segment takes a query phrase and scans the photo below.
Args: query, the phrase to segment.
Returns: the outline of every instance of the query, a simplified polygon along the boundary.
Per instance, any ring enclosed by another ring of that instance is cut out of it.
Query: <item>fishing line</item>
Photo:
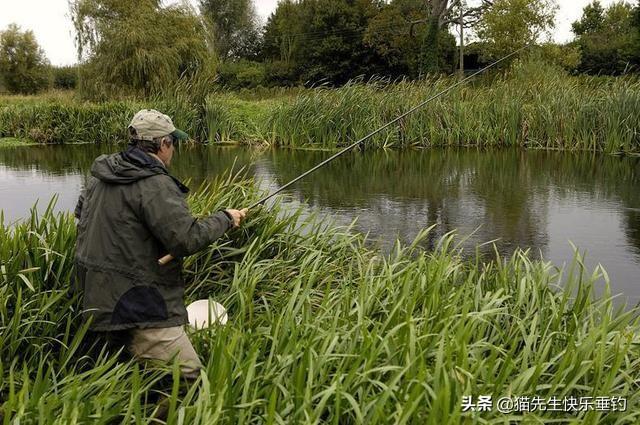
[[[251,210],[263,204],[268,200],[297,182],[307,176],[358,146],[377,134],[401,120],[432,101],[456,88],[472,79],[478,75],[506,60],[514,56],[530,46],[526,45],[519,49],[488,65],[465,78],[416,105],[401,115],[392,120],[355,142],[328,158],[302,174],[287,183],[272,193],[262,198],[245,209]],[[171,261],[174,257],[169,254],[158,260],[159,264],[163,265]]]

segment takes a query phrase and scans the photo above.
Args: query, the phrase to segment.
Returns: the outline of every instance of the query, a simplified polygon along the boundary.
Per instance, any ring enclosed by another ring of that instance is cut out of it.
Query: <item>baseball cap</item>
[[[177,141],[187,140],[189,137],[187,133],[175,127],[170,117],[154,109],[142,109],[135,114],[128,128],[135,130],[135,138],[139,140],[145,140],[150,141],[155,138],[170,135]]]

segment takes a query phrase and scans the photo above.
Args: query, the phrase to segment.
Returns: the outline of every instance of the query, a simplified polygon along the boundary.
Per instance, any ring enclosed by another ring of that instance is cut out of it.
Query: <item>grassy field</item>
[[[45,143],[106,142],[123,141],[126,136],[124,128],[133,114],[142,107],[153,107],[172,115],[177,126],[187,129],[193,137],[200,140],[260,143],[291,147],[336,148],[357,140],[427,98],[445,89],[455,82],[451,77],[425,81],[388,83],[382,81],[356,82],[337,89],[328,88],[267,90],[254,92],[201,94],[195,98],[187,96],[171,96],[153,101],[115,101],[98,104],[82,103],[67,94],[53,94],[43,99],[7,97],[0,98],[0,137],[26,137]],[[574,77],[540,63],[517,64],[506,73],[487,76],[443,96],[371,140],[370,145],[378,147],[418,147],[453,146],[496,147],[515,146],[533,148],[633,153],[640,152],[640,83],[636,78]]]
[[[186,259],[187,301],[211,296],[229,308],[229,325],[194,333],[191,337],[206,366],[196,387],[180,397],[176,386],[167,390],[171,398],[169,423],[365,424],[388,423],[434,424],[533,423],[632,424],[640,422],[640,324],[634,311],[618,311],[609,298],[594,299],[594,287],[601,284],[602,270],[586,271],[578,258],[569,270],[561,271],[518,250],[509,260],[462,259],[453,236],[445,237],[434,251],[427,253],[414,249],[427,234],[426,229],[411,246],[399,247],[386,257],[366,248],[362,237],[313,218],[301,219],[300,212],[284,217],[277,207],[252,214],[243,229],[229,235],[218,247]],[[0,224],[0,399],[2,423],[66,424],[71,423],[151,423],[152,406],[145,397],[163,374],[175,374],[177,370],[143,369],[133,362],[120,361],[89,336],[80,321],[78,297],[72,289],[75,225],[70,214],[34,213],[30,219],[10,229]],[[618,396],[628,399],[626,412],[539,412],[533,413],[461,412],[462,397],[466,395],[557,397]],[[252,183],[237,176],[216,181],[189,197],[193,209],[201,213],[258,198]],[[215,251],[223,253],[223,262],[210,260]]]

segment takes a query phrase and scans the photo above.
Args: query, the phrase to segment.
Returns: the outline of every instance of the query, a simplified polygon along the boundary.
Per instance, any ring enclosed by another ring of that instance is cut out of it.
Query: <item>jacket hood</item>
[[[160,162],[143,151],[136,147],[131,147],[127,150],[119,153],[99,156],[94,162],[91,168],[91,174],[98,179],[104,182],[112,184],[129,184],[155,175],[162,174],[167,175],[172,178],[178,187],[184,194],[190,190],[179,181],[168,173],[166,169]]]

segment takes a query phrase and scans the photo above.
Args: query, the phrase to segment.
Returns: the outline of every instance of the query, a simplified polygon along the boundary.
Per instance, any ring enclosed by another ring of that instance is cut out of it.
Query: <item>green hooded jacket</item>
[[[188,189],[168,173],[159,161],[137,148],[131,148],[125,152],[97,157],[91,168],[91,176],[80,197],[75,212],[78,223],[77,243],[75,260],[78,284],[83,294],[83,314],[85,319],[92,317],[91,327],[98,331],[104,331],[134,328],[163,328],[186,324],[188,319],[183,297],[185,288],[182,273],[182,257],[193,254],[217,240],[232,226],[232,219],[223,210],[200,220],[190,213],[185,198]],[[165,266],[158,265],[158,259],[170,252],[176,259]]]

